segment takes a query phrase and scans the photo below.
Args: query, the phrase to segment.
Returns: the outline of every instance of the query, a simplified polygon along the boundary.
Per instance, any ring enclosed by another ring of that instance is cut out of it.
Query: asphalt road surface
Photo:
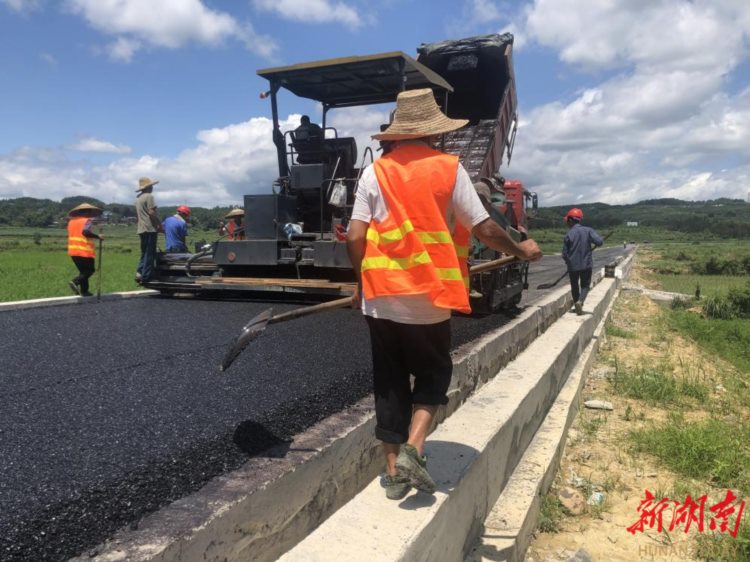
[[[258,454],[365,397],[370,391],[370,351],[366,325],[358,311],[338,310],[268,327],[224,374],[217,369],[230,342],[249,319],[270,305],[261,303],[165,299],[156,297],[104,302],[85,306],[58,306],[0,313],[0,398],[0,560],[63,560],[85,552],[125,525],[135,526],[141,517],[197,489],[215,476],[238,467],[250,456]],[[507,322],[511,316],[498,314],[482,318],[453,317],[452,321],[454,349]],[[552,281],[563,272],[560,256],[551,256],[531,266],[530,289],[521,305],[533,303],[543,293],[533,289],[540,283]],[[596,250],[596,267],[600,267],[622,252],[621,248]],[[275,313],[295,308],[291,305],[274,305]]]

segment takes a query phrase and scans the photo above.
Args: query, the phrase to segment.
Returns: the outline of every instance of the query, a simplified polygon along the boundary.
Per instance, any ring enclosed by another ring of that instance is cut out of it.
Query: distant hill
[[[647,200],[627,205],[610,205],[601,203],[580,204],[576,205],[584,211],[584,223],[599,230],[635,222],[644,227],[655,227],[687,233],[710,232],[720,237],[733,238],[750,238],[750,205],[742,200],[724,198],[713,200],[692,202],[669,198]],[[532,223],[532,228],[558,228],[562,226],[563,217],[572,206],[545,207],[538,209],[537,214]]]
[[[584,212],[586,224],[598,229],[624,225],[629,222],[647,226],[688,233],[710,232],[720,237],[737,238],[750,238],[750,205],[741,200],[723,198],[714,200],[694,202],[669,198],[647,200],[627,205],[610,205],[602,203],[587,203],[578,205]],[[68,210],[84,202],[92,203],[109,211],[111,221],[116,222],[135,218],[134,205],[115,203],[106,204],[91,197],[75,196],[56,202],[48,199],[22,198],[0,200],[0,226],[12,226],[43,227],[66,224]],[[532,228],[562,228],[562,218],[571,206],[541,207],[532,223]],[[197,227],[216,228],[230,207],[215,207],[211,209],[192,207],[191,222]],[[158,207],[161,218],[174,214],[176,207]]]
[[[66,224],[68,211],[82,203],[89,203],[104,209],[107,213],[110,222],[131,222],[136,218],[134,205],[115,203],[105,203],[92,197],[80,196],[65,198],[59,202],[46,199],[38,199],[26,197],[0,200],[0,226],[27,227],[40,228]],[[205,228],[217,228],[219,223],[231,208],[227,207],[216,207],[209,209],[198,207],[191,207],[191,223],[195,226]],[[159,215],[164,218],[177,212],[175,206],[158,207]]]

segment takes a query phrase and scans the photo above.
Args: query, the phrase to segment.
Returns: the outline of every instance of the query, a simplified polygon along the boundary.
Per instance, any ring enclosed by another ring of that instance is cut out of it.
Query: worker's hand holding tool
[[[518,245],[523,251],[523,256],[518,256],[520,260],[532,262],[540,260],[543,254],[537,243],[533,240],[529,239],[518,243]]]
[[[361,307],[361,297],[360,293],[359,288],[355,288],[355,289],[351,297],[351,307],[354,309],[360,309]]]

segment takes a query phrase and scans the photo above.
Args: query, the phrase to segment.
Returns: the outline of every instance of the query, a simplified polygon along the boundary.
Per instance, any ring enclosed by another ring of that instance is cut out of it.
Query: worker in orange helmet
[[[188,253],[186,239],[188,232],[188,222],[191,212],[188,206],[182,205],[177,207],[175,215],[169,217],[162,222],[166,240],[165,244],[167,253]]]
[[[577,315],[583,315],[583,305],[590,289],[593,265],[592,251],[594,247],[602,246],[604,240],[594,229],[582,225],[583,213],[580,208],[571,208],[564,218],[569,229],[565,237],[562,252],[562,257],[566,264],[569,276],[574,304],[574,308]]]
[[[412,487],[427,493],[435,492],[435,484],[426,467],[425,440],[439,405],[448,404],[447,392],[452,375],[450,316],[452,310],[470,312],[467,258],[472,233],[491,248],[531,261],[541,258],[541,252],[533,239],[517,243],[490,218],[458,158],[433,149],[430,142],[467,124],[468,120],[448,118],[439,108],[430,88],[400,92],[391,125],[372,138],[393,143],[389,152],[362,171],[347,234],[347,252],[361,284],[351,303],[362,308],[370,332],[376,417],[376,436],[383,444],[386,461],[385,494],[390,500],[402,499]],[[414,374],[414,388],[409,377]]]

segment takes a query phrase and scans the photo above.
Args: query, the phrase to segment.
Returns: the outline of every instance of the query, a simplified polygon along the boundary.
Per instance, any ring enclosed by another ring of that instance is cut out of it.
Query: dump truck
[[[517,102],[512,60],[513,35],[507,33],[420,45],[416,59],[400,51],[363,56],[353,56],[258,70],[256,74],[268,81],[268,89],[261,96],[270,99],[273,143],[276,148],[278,175],[267,193],[244,195],[245,240],[221,239],[191,254],[158,254],[156,276],[144,285],[167,294],[191,293],[206,296],[235,296],[302,301],[324,300],[351,294],[357,281],[346,251],[345,232],[353,206],[356,186],[364,168],[375,160],[377,150],[369,146],[360,151],[354,138],[342,136],[328,123],[330,110],[395,102],[398,93],[406,89],[431,88],[441,109],[450,117],[468,119],[469,125],[441,137],[435,148],[458,156],[495,219],[518,239],[526,237],[528,208],[536,206],[536,195],[528,193],[518,181],[505,181],[500,174],[504,160],[510,163],[517,127]],[[518,303],[526,283],[528,264],[518,263],[472,277],[472,308],[478,312],[489,312]],[[278,92],[282,89],[300,97],[316,101],[322,106],[320,133],[280,129]],[[477,246],[471,258],[474,265],[500,257],[496,252]]]

